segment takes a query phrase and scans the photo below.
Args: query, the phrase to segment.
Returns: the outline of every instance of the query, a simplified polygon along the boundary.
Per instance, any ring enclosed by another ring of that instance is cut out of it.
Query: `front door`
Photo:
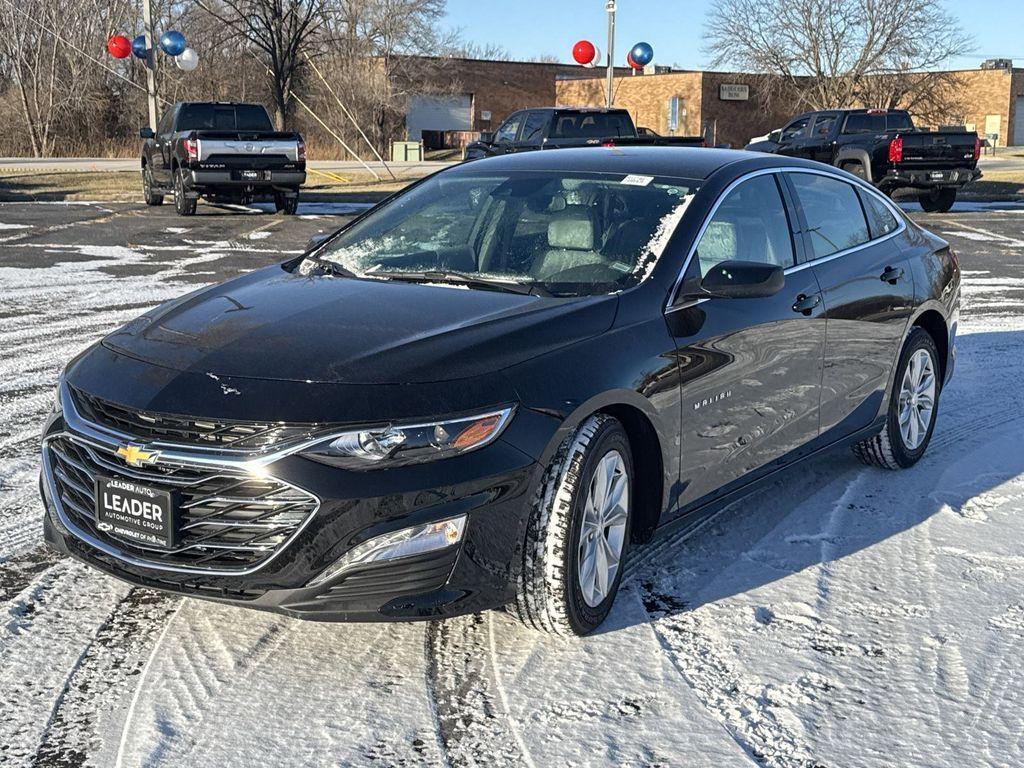
[[[681,508],[718,496],[775,465],[817,437],[820,383],[825,339],[824,308],[813,270],[798,268],[794,235],[796,222],[786,206],[777,173],[749,177],[727,193],[707,223],[684,274],[683,288],[698,283],[712,265],[728,260],[760,261],[788,268],[784,288],[774,296],[762,298],[712,298],[676,305],[668,312],[668,323],[677,341],[682,395],[681,438]]]
[[[826,309],[827,338],[822,386],[821,427],[823,434],[835,429],[835,438],[869,425],[878,413],[914,304],[914,289],[911,267],[903,254],[896,235],[905,226],[880,195],[827,174],[812,172],[786,173],[805,224],[807,249]]]

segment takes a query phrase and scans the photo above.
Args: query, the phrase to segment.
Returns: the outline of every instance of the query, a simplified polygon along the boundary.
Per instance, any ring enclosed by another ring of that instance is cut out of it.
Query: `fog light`
[[[463,515],[440,521],[407,528],[372,538],[356,546],[308,583],[308,587],[318,586],[356,567],[376,562],[390,561],[444,549],[456,545],[462,540],[467,516]]]

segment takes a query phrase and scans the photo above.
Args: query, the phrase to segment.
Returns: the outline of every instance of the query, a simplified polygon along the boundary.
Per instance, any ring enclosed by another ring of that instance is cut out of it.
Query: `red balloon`
[[[578,64],[587,65],[593,62],[596,55],[596,48],[590,41],[584,40],[580,40],[574,45],[572,54],[574,59]]]
[[[626,62],[628,66],[635,70],[639,70],[643,69],[643,65],[641,65],[634,60],[632,56],[631,52],[627,53]]]
[[[114,58],[121,59],[131,56],[132,48],[131,42],[126,36],[116,35],[110,38],[107,43],[107,50]]]

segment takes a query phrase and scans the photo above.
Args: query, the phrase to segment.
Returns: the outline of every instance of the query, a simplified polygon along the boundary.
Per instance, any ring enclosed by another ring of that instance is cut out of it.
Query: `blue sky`
[[[518,60],[549,54],[569,62],[572,43],[581,38],[590,39],[603,49],[606,36],[606,17],[603,0],[448,0],[448,25],[462,28],[465,39],[481,44],[494,43],[502,45]],[[616,41],[616,59],[623,59],[627,48],[643,39],[655,48],[655,62],[689,68],[701,68],[707,65],[707,57],[701,47],[706,10],[714,5],[713,0],[619,0]],[[1018,67],[1024,65],[1024,0],[947,0],[946,7],[977,41],[976,55],[950,62],[953,68],[974,68],[983,58],[1000,57],[1016,58]]]

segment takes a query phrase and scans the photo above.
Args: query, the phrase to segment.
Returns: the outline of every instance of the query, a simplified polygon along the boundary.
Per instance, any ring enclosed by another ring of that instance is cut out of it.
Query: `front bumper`
[[[504,605],[513,598],[531,500],[541,472],[533,458],[501,438],[477,452],[430,464],[364,472],[343,471],[286,451],[265,465],[260,472],[316,495],[320,504],[300,530],[260,565],[238,573],[168,564],[130,544],[89,528],[67,505],[54,472],[53,444],[60,439],[107,440],[112,445],[123,444],[125,438],[82,421],[65,392],[63,415],[53,419],[44,434],[41,490],[46,509],[44,536],[49,546],[135,585],[309,619],[332,621],[362,621],[426,619],[469,613]],[[356,567],[312,588],[308,583],[357,544],[390,531],[467,514],[466,533],[457,545],[421,555]],[[210,454],[199,451],[194,459],[210,467]],[[165,451],[179,462],[186,453]]]

